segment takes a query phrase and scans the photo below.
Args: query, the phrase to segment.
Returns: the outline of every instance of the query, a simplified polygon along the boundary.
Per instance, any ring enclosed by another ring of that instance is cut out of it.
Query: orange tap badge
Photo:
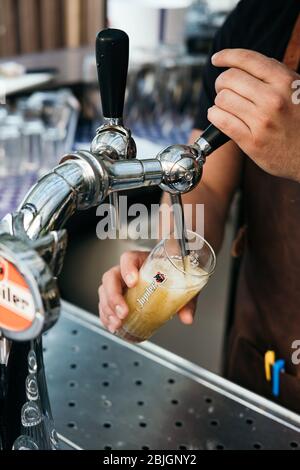
[[[0,256],[0,327],[7,330],[20,332],[29,328],[33,323],[35,316],[35,307],[33,298],[29,287],[24,278],[14,265]]]

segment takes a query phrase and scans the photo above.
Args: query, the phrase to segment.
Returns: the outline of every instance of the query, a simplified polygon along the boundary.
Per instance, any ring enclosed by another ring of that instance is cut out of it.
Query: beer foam
[[[169,259],[165,258],[154,259],[143,267],[140,274],[143,281],[150,283],[153,281],[154,277],[157,273],[161,273],[165,276],[165,280],[161,284],[161,286],[171,289],[176,288],[187,290],[191,289],[195,289],[195,287],[201,288],[207,281],[208,274],[203,269],[194,266],[190,263],[188,263],[188,272],[183,272],[182,259],[173,257],[171,263]]]

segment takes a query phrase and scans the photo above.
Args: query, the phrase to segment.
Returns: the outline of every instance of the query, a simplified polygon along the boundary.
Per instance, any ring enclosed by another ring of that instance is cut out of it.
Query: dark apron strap
[[[238,282],[241,266],[241,258],[245,249],[247,234],[247,225],[243,223],[244,217],[243,206],[244,208],[243,200],[245,196],[242,190],[242,199],[239,203],[239,219],[237,232],[231,248],[231,254],[234,259],[233,262],[231,276],[231,283],[228,306],[226,333],[226,340],[225,351],[228,347],[227,343],[230,331],[234,322],[234,316]],[[300,14],[299,14],[291,34],[282,62],[292,70],[298,71],[300,62]],[[244,163],[242,171],[244,178],[245,172],[245,159],[243,159],[243,163]],[[227,370],[228,364],[224,363],[223,366],[223,370]],[[270,346],[272,346],[272,342],[270,342]]]
[[[296,71],[299,69],[300,61],[300,13],[296,21],[292,34],[284,56],[283,63],[289,67],[291,69]]]

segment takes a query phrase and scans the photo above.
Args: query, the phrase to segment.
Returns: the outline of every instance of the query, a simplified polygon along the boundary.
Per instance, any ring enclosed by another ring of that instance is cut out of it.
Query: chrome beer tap
[[[96,58],[98,78],[104,119],[104,123],[97,129],[95,137],[91,145],[91,152],[100,157],[104,154],[112,160],[117,161],[124,160],[128,160],[136,158],[136,145],[129,129],[124,126],[123,121],[123,114],[129,58],[129,39],[127,34],[121,30],[107,29],[98,34],[96,40]],[[118,195],[116,191],[109,194],[112,227],[119,230],[118,201]]]
[[[63,228],[66,221],[76,212],[96,206],[119,191],[149,186],[158,186],[173,195],[179,195],[190,191],[200,182],[206,157],[229,139],[212,126],[208,127],[201,137],[192,145],[173,145],[161,151],[155,158],[143,160],[136,159],[136,148],[129,129],[124,128],[122,118],[128,61],[128,37],[123,31],[108,29],[99,33],[96,42],[96,52],[99,81],[105,119],[103,125],[98,129],[89,151],[80,151],[65,155],[58,166],[38,181],[26,196],[17,211],[6,216],[0,223],[0,410],[4,410],[0,418],[0,448],[11,449],[56,449],[58,444],[52,420],[44,372],[41,335],[56,323],[60,310],[60,298],[57,282],[67,244],[66,232]],[[113,201],[117,209],[116,197]]]

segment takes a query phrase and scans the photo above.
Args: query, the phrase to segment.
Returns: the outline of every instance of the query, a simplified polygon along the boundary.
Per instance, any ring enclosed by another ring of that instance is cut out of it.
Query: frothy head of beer
[[[150,285],[154,282],[158,287],[172,289],[189,289],[204,285],[207,281],[209,274],[197,265],[190,262],[188,264],[188,268],[185,272],[183,269],[182,260],[178,257],[174,257],[172,258],[154,258],[148,265],[148,263],[142,268],[140,273],[141,279]]]

